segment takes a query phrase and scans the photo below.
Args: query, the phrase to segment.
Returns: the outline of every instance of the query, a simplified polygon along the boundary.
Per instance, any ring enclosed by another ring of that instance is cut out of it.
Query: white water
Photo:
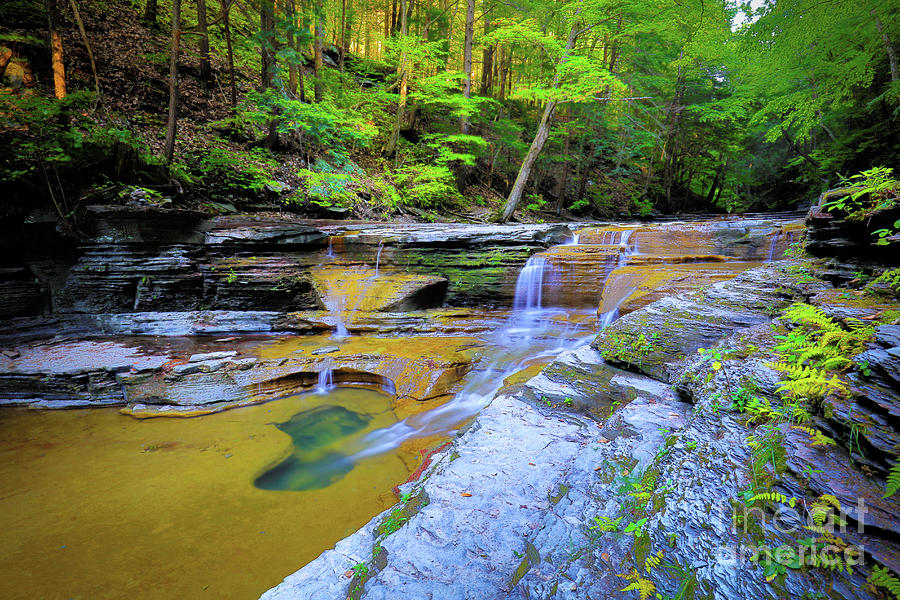
[[[527,311],[541,308],[541,301],[544,271],[547,265],[546,258],[536,253],[530,257],[521,271],[517,280],[514,299],[514,311]]]
[[[778,241],[780,238],[782,232],[778,230],[771,240],[766,262],[771,262],[773,261]]]
[[[506,378],[524,369],[530,363],[555,357],[564,351],[576,348],[589,341],[591,336],[572,322],[570,314],[562,310],[542,307],[542,289],[545,273],[549,264],[542,255],[534,255],[528,259],[517,278],[513,313],[487,340],[495,352],[493,360],[486,368],[471,372],[461,390],[448,402],[431,410],[411,416],[387,428],[371,432],[361,440],[361,448],[349,458],[356,461],[395,449],[406,440],[440,434],[448,434],[483,410],[502,387]]]
[[[380,261],[380,257],[383,249],[383,239],[379,244],[376,257],[375,273],[374,277],[377,278],[379,274]]]
[[[332,258],[336,257],[333,248],[333,237],[329,236],[328,240],[328,244],[327,257]]]
[[[618,235],[613,236],[613,244],[617,239],[621,249],[616,269],[620,268],[626,265],[630,257],[638,253],[637,248],[637,239],[631,242],[635,230],[627,230],[619,232],[610,232]],[[599,329],[604,329],[619,317],[619,307],[630,294],[623,294],[620,299],[613,308],[599,315]]]
[[[319,372],[318,381],[316,388],[316,393],[321,394],[325,394],[335,388],[333,377],[333,368],[327,364],[323,366],[323,370]]]

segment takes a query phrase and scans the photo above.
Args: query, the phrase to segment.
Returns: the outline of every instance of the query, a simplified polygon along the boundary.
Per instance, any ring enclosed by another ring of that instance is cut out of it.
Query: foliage
[[[889,570],[880,566],[876,566],[866,581],[872,586],[886,589],[896,599],[900,599],[900,581],[897,577],[893,576]]]
[[[900,460],[891,466],[887,479],[886,486],[886,492],[884,497],[888,497],[896,494],[899,489],[900,491]]]
[[[849,219],[860,220],[877,210],[889,208],[895,206],[900,192],[900,182],[893,177],[893,169],[881,166],[872,168],[847,178],[842,176],[841,185],[849,189],[847,194],[835,194],[834,198],[823,203],[822,208],[828,211],[838,211],[846,213]]]

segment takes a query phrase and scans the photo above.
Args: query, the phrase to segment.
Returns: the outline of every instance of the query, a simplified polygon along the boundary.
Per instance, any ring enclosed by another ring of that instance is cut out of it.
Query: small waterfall
[[[345,317],[345,308],[346,298],[342,297],[341,296],[337,310],[334,310],[336,317],[335,330],[331,336],[335,338],[345,338],[351,336],[344,321]]]
[[[336,257],[335,256],[335,255],[333,247],[333,236],[329,236],[328,240],[328,244],[327,257],[332,258]]]
[[[772,237],[766,261],[767,262],[771,262],[773,261],[777,245],[778,242],[782,233],[780,230]]]
[[[376,258],[375,273],[374,277],[379,277],[380,258],[383,248],[384,241],[382,239],[379,243]]]
[[[544,271],[547,264],[545,257],[538,255],[532,255],[528,260],[518,276],[515,292],[514,311],[540,309]]]
[[[316,393],[321,394],[325,394],[335,388],[333,376],[333,370],[330,364],[325,364],[323,370],[319,372],[318,381],[316,388]]]
[[[635,230],[626,230],[615,233],[619,235],[613,236],[613,240],[618,239],[618,243],[622,248],[615,268],[611,271],[607,272],[607,280],[612,272],[627,265],[628,258],[638,253],[636,240],[632,243],[632,237]],[[605,328],[618,318],[619,314],[619,305],[627,298],[629,294],[623,294],[622,297],[613,308],[599,315],[599,326],[601,330]]]

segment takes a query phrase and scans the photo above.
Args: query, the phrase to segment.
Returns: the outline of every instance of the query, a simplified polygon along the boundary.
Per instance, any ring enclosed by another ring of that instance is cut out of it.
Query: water
[[[268,490],[305,491],[325,488],[340,480],[353,469],[354,463],[346,456],[333,448],[349,436],[365,429],[372,419],[369,415],[336,406],[320,406],[295,414],[288,422],[276,424],[277,428],[291,436],[294,446],[294,452],[279,464],[265,472],[254,481],[257,488]]]
[[[383,244],[384,244],[383,240],[379,242],[377,253],[376,256],[375,273],[374,277],[377,278],[379,274],[380,262],[380,258],[383,248]]]
[[[316,392],[320,394],[326,394],[335,387],[333,376],[333,370],[331,366],[325,366],[318,376],[318,382],[316,388]]]
[[[334,258],[335,254],[333,248],[333,237],[329,235],[328,242],[328,247],[327,254],[326,256],[330,258]]]
[[[544,272],[547,265],[546,258],[537,253],[530,257],[518,276],[515,290],[514,311],[528,311],[541,308],[541,300]]]

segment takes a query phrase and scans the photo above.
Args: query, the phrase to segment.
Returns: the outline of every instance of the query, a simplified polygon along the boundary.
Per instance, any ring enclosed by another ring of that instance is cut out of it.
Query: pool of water
[[[264,404],[197,418],[136,420],[111,409],[60,411],[0,410],[0,579],[4,598],[254,598],[397,500],[390,488],[406,480],[429,439],[414,440],[392,451],[348,462],[344,450],[368,432],[397,423],[387,396],[366,389],[338,388],[327,394],[303,394]]]

